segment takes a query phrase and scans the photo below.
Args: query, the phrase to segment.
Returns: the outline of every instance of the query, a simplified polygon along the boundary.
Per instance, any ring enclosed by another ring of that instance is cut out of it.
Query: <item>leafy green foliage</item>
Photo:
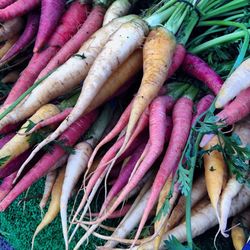
[[[165,241],[165,245],[167,250],[191,250],[191,248],[180,243],[176,237],[172,236],[170,236],[168,240]]]
[[[10,159],[11,155],[10,155],[0,158],[0,166],[4,165],[9,159]]]

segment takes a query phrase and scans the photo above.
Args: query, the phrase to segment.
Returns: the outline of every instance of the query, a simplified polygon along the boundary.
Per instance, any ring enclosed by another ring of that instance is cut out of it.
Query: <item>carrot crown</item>
[[[184,96],[192,100],[194,100],[198,93],[199,93],[199,89],[194,86],[191,85],[185,92]]]

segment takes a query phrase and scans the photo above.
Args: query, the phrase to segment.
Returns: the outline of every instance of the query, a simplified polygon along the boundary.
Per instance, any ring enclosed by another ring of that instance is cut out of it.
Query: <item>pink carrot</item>
[[[151,144],[149,148],[146,156],[131,179],[121,192],[119,196],[109,210],[101,217],[93,223],[98,223],[106,219],[119,205],[126,197],[128,193],[132,191],[147,172],[159,156],[163,150],[165,145],[166,133],[172,123],[171,119],[167,118],[166,113],[166,109],[169,104],[169,96],[163,96],[156,98],[153,102],[150,107],[150,142]],[[171,134],[170,140],[174,141],[173,136],[174,130]],[[175,107],[180,105],[178,101]],[[174,123],[176,123],[176,119],[174,116]],[[186,100],[191,100],[185,97],[185,101]],[[176,150],[177,146],[172,150]],[[182,152],[180,147],[179,149],[181,153]],[[192,106],[191,108],[191,115],[192,113]],[[184,103],[187,104],[187,101]],[[183,131],[185,132],[185,128]],[[182,100],[183,98],[179,99]]]
[[[40,78],[44,76],[51,71],[61,65],[69,59],[73,54],[77,52],[82,45],[95,31],[101,27],[103,18],[105,11],[101,6],[95,6],[90,13],[87,19],[75,35],[65,44],[51,60],[47,66],[41,73],[38,78]]]
[[[62,156],[66,154],[63,148],[58,145],[53,147],[53,152],[47,153],[38,161],[32,169],[28,171],[28,172],[15,186],[11,191],[0,204],[0,211],[4,210],[23,192],[27,189],[36,181],[46,174],[55,164]],[[60,136],[59,140],[64,142],[65,146],[73,146],[77,141],[86,131],[91,125],[97,117],[97,111],[92,111],[92,112],[80,118],[74,123]]]
[[[122,208],[113,212],[108,218],[109,219],[114,219],[119,218],[125,216],[130,209],[132,205],[130,204],[125,204]],[[92,215],[91,216],[97,217],[101,214],[99,213],[95,213],[87,214],[89,213],[85,214],[88,216]]]
[[[56,46],[51,46],[39,53],[35,53],[27,66],[22,73],[20,77],[12,89],[4,103],[7,106],[13,102],[31,86],[37,78],[42,69],[44,69],[52,57],[59,51],[60,47]],[[86,6],[76,2],[71,4],[68,10],[67,10],[62,18],[62,22],[57,28],[54,34],[50,40],[53,40],[53,43],[55,43],[57,38],[58,45],[63,41],[68,41],[77,31],[80,24],[83,23],[86,18]],[[64,29],[64,36],[61,35]],[[73,20],[76,22],[72,23],[72,21]]]
[[[212,95],[207,95],[200,99],[201,100],[197,103],[196,112],[196,113],[194,117],[193,116],[192,124],[194,124],[194,123],[200,115],[204,113],[211,105],[214,99],[214,96]]]
[[[47,126],[54,125],[61,122],[62,121],[67,117],[72,110],[72,108],[68,108],[66,109],[60,113],[56,115],[42,121],[36,124],[27,134],[30,134],[42,128]]]
[[[35,53],[41,50],[44,46],[55,30],[62,15],[64,10],[65,4],[65,0],[41,0],[41,15],[39,24],[39,28],[33,52]]]
[[[173,128],[169,144],[166,153],[155,178],[147,204],[144,210],[143,216],[140,223],[135,238],[135,242],[139,237],[141,232],[147,220],[150,213],[158,199],[160,193],[168,177],[178,164],[180,160],[182,153],[187,141],[190,131],[191,127],[192,117],[193,101],[188,97],[183,97],[179,99],[174,107],[173,114]]]
[[[223,81],[220,77],[214,70],[209,67],[209,65],[200,58],[192,54],[188,53],[187,54],[183,62],[182,67],[185,72],[191,75],[197,79],[203,82],[207,87],[213,91],[215,95],[217,95],[223,83]]]
[[[13,184],[12,184],[14,179],[15,179],[17,172],[15,172],[10,175],[4,178],[1,184],[0,185],[0,201],[4,199],[6,196],[11,190],[13,186]]]
[[[39,19],[39,13],[35,12],[31,12],[28,17],[26,26],[23,33],[17,41],[11,48],[2,58],[0,61],[0,64],[11,59],[18,54],[31,43],[32,39],[34,38],[36,34],[38,29]]]
[[[7,164],[4,168],[0,169],[0,178],[2,178],[6,177],[14,172],[16,172],[21,166],[27,158],[29,156],[30,152],[29,150],[25,152],[18,156]]]
[[[131,173],[132,173],[134,166],[135,168],[136,163],[140,157],[145,147],[145,139],[144,141],[135,151],[131,156],[131,157],[122,169],[115,183],[110,190],[102,206],[100,214],[101,212],[101,215],[104,210],[105,212],[105,210],[114,197],[119,193],[126,184],[128,181]]]
[[[16,0],[1,0],[0,3],[0,9],[6,8],[8,6],[14,3]]]
[[[222,120],[227,125],[231,125],[241,120],[250,114],[250,97],[249,99],[250,93],[250,88],[247,88],[247,89],[240,92],[240,93],[231,103],[224,107],[224,109],[216,115],[217,121]],[[208,134],[204,135],[200,143],[200,147],[204,147],[213,137],[215,135],[211,134]]]
[[[15,131],[20,127],[20,123],[16,124],[10,124],[6,126],[0,130],[0,134],[7,134],[11,132]]]
[[[6,21],[14,18],[20,16],[22,16],[39,6],[40,2],[40,0],[18,0],[13,3],[9,5],[5,8],[4,9],[0,9],[0,21]]]
[[[186,54],[186,50],[184,46],[180,44],[177,44],[175,52],[173,56],[173,58],[171,66],[169,69],[168,74],[168,78],[169,78],[176,72],[183,62]]]

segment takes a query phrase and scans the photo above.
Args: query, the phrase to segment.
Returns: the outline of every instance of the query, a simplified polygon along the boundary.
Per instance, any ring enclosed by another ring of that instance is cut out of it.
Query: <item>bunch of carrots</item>
[[[249,49],[250,33],[247,9],[250,5],[248,0],[185,0],[158,0],[139,10],[140,0],[96,0],[92,1],[38,0],[0,0],[0,68],[1,81],[0,134],[0,211],[4,212],[18,196],[27,190],[38,180],[45,177],[44,193],[39,205],[42,212],[51,197],[48,209],[35,232],[31,243],[32,248],[36,246],[35,237],[60,214],[65,248],[81,249],[91,235],[106,241],[99,249],[194,249],[193,239],[214,226],[219,225],[214,241],[215,247],[218,233],[226,237],[231,233],[235,249],[242,249],[249,239],[250,216],[250,137],[250,68]],[[75,246],[70,243],[81,228],[85,232]],[[105,226],[106,220],[116,220],[121,217],[116,227]],[[98,211],[93,211],[93,205],[100,191],[103,197],[98,200]],[[98,228],[106,229],[107,235],[100,234]],[[228,225],[228,217],[233,217],[232,226]],[[68,203],[75,203],[69,212]],[[223,52],[225,46],[230,52]],[[182,246],[185,241],[188,245]]]

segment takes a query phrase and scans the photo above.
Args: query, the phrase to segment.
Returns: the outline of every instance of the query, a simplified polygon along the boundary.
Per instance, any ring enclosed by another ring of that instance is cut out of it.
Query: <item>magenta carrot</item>
[[[1,0],[0,3],[0,9],[6,8],[8,6],[14,3],[16,0]]]
[[[0,21],[6,21],[14,18],[20,16],[22,16],[34,9],[40,4],[40,0],[17,0],[15,2],[3,9],[0,9]]]
[[[15,133],[11,133],[4,136],[4,137],[0,139],[0,149],[9,141],[13,138],[12,137],[16,136],[15,135]]]
[[[69,114],[71,112],[72,108],[68,108],[66,109],[60,113],[50,118],[44,120],[36,124],[27,134],[30,134],[42,128],[47,126],[54,125],[64,120]]]
[[[250,88],[249,88],[245,90],[244,90],[229,104],[220,112],[216,115],[216,117],[218,121],[222,121],[227,125],[231,125],[241,120],[247,116],[250,112],[250,97],[249,99],[250,93]],[[200,147],[204,147],[212,138],[215,135],[211,134],[206,134],[208,135],[204,135],[200,143]]]
[[[15,172],[10,175],[4,178],[1,184],[0,185],[0,201],[5,198],[5,197],[11,190],[13,186],[13,183],[12,183],[15,178],[15,177],[17,173],[18,172]]]
[[[20,77],[12,89],[4,103],[4,105],[9,105],[14,101],[30,87],[34,82],[38,76],[42,69],[44,69],[52,57],[59,51],[60,47],[56,46],[50,46],[44,50],[40,53],[35,53],[27,66],[22,73]],[[86,6],[76,2],[70,5],[70,6],[63,16],[60,25],[59,25],[48,43],[52,40],[54,44],[61,44],[62,41],[67,41],[77,32],[79,24],[83,23],[86,18]],[[61,35],[63,31],[63,36]]]
[[[208,88],[212,90],[215,95],[217,95],[223,83],[223,81],[220,77],[214,70],[210,68],[206,62],[205,62],[200,58],[192,54],[188,53],[187,54],[183,62],[182,67],[185,72],[191,75],[197,79],[203,82]]]
[[[35,165],[15,186],[11,191],[0,204],[0,210],[2,211],[6,209],[18,196],[28,188],[36,181],[46,174],[50,169],[62,156],[67,153],[59,146],[55,145],[52,153],[46,153]],[[64,142],[65,145],[70,146],[74,145],[80,137],[91,125],[97,117],[97,111],[94,111],[84,116],[83,116],[74,123],[60,136],[59,140]],[[18,178],[18,173],[17,176]]]
[[[30,153],[30,151],[28,150],[23,153],[15,158],[7,164],[4,168],[0,169],[0,178],[2,178],[6,177],[19,169],[24,162],[26,160]]]
[[[41,50],[44,46],[55,30],[62,15],[64,10],[65,4],[65,0],[41,0],[41,15],[39,24],[39,28],[33,52],[35,53]]]
[[[194,123],[200,115],[206,111],[211,105],[214,99],[214,96],[210,95],[207,95],[200,99],[200,100],[197,104],[196,109],[196,113],[194,117],[193,116],[192,124],[194,124]]]
[[[44,70],[41,73],[38,78],[40,78],[44,76],[49,72],[61,65],[69,59],[73,54],[77,52],[82,45],[95,31],[101,27],[102,22],[105,11],[101,6],[95,6],[91,11],[83,25],[81,27],[75,35],[65,44],[51,60]]]
[[[145,147],[145,139],[144,142],[137,148],[128,161],[122,169],[115,183],[110,190],[103,204],[101,209],[100,214],[102,214],[108,206],[112,200],[122,189],[127,183],[131,174],[136,163],[140,157]]]
[[[193,100],[197,93],[197,90],[191,88],[189,94],[179,99],[174,107],[173,112],[173,128],[168,148],[155,178],[147,204],[145,208],[144,213],[135,237],[135,242],[139,237],[141,232],[147,220],[149,215],[155,204],[158,199],[160,193],[168,177],[178,164],[180,160],[182,152],[185,146],[190,132],[192,119],[193,104]]]
[[[31,12],[28,17],[26,26],[23,33],[18,40],[11,48],[2,58],[0,61],[0,64],[7,61],[11,59],[19,53],[30,44],[32,40],[35,36],[37,32],[38,28],[39,20],[39,13],[35,12]]]

